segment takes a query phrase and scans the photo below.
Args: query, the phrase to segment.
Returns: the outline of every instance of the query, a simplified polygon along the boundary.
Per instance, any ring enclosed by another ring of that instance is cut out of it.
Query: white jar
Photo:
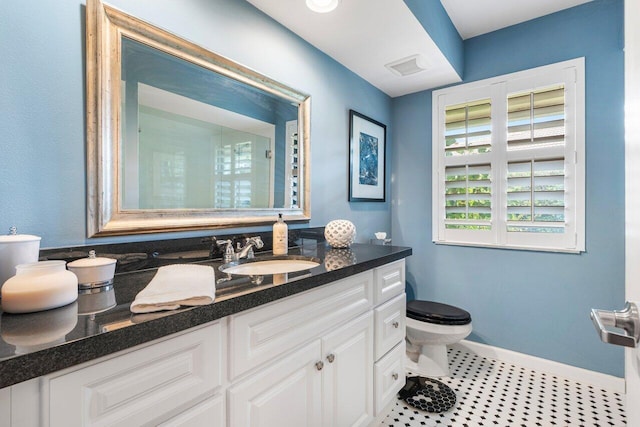
[[[88,258],[83,258],[73,261],[68,264],[68,269],[77,276],[80,289],[101,287],[109,285],[113,282],[117,259],[102,257],[96,257],[95,250],[90,250]]]
[[[326,241],[334,248],[348,248],[355,240],[356,232],[356,228],[354,224],[347,220],[333,220],[326,225],[324,233]]]
[[[31,263],[16,265],[16,275],[6,281],[1,290],[2,297],[1,301],[3,311],[10,313],[23,313],[41,311],[59,307],[69,304],[77,299],[78,293],[77,288],[78,284],[77,277],[71,272],[66,270],[66,261],[43,261]]]
[[[30,235],[17,234],[16,227],[11,227],[9,235],[0,235],[0,289],[3,285],[3,283],[16,274],[16,266],[20,264],[29,263],[38,261],[41,237]]]

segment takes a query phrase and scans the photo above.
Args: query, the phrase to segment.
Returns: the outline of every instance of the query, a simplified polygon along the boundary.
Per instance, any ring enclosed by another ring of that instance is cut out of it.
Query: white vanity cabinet
[[[227,426],[364,426],[376,424],[386,413],[405,381],[404,368],[405,306],[404,259],[289,298],[234,315],[229,317],[230,371],[232,382],[228,394],[229,409]]]
[[[224,420],[224,397],[222,393],[226,375],[226,356],[224,352],[226,335],[223,320],[121,355],[66,373],[50,377],[44,384],[48,403],[48,418],[50,427],[161,425],[194,425],[191,419]]]
[[[217,427],[270,426],[375,426],[386,415],[404,381],[405,296],[404,291],[404,259],[248,310],[124,351],[0,390],[0,424],[14,427],[137,426],[212,426]]]
[[[372,299],[373,271],[368,271],[295,296],[231,316],[229,320],[231,358],[230,367],[232,378],[241,377],[231,385],[228,393],[229,409],[229,426],[356,426],[367,426],[373,418],[373,328]]]
[[[270,364],[231,386],[228,393],[229,409],[228,425],[260,427],[283,426],[297,427],[302,426],[368,426],[372,419],[372,409],[373,383],[372,378],[373,322],[372,314],[367,312],[334,331],[305,345]]]
[[[405,267],[405,260],[400,260],[378,268],[374,270],[374,296],[376,306],[374,310],[375,326],[374,402],[376,425],[388,413],[395,400],[395,394],[405,385],[405,344],[406,320]]]

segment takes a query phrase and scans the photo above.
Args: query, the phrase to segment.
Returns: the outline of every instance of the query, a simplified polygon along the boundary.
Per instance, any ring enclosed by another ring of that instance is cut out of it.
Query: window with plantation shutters
[[[584,59],[580,58],[530,70],[444,89],[433,92],[433,240],[437,243],[570,252],[584,251]]]

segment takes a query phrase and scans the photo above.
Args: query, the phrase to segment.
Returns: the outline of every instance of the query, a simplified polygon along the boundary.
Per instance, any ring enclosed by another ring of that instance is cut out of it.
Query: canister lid
[[[17,234],[17,230],[16,227],[11,227],[8,235],[0,235],[0,243],[13,243],[33,241],[40,241],[41,237],[33,235],[21,234]]]
[[[90,250],[88,258],[84,258],[78,259],[69,263],[68,262],[68,266],[74,268],[93,267],[97,267],[116,263],[115,259],[103,257],[96,257],[95,250]]]

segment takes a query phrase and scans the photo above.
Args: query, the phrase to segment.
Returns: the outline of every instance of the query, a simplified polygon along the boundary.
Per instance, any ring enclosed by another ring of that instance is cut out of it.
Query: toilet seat
[[[406,313],[407,317],[424,322],[445,325],[465,325],[471,323],[471,317],[469,312],[454,306],[430,301],[414,300],[407,303]]]

